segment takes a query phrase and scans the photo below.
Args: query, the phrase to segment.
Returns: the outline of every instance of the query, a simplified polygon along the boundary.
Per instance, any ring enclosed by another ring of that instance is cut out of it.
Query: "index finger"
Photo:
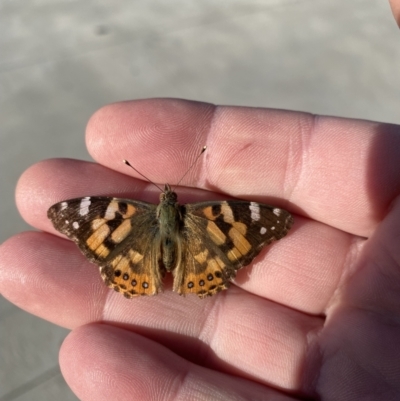
[[[130,160],[135,167],[155,182],[175,184],[204,144],[208,146],[206,154],[184,180],[183,184],[225,193],[235,197],[286,206],[291,210],[354,234],[368,237],[385,214],[392,200],[400,190],[400,178],[397,160],[400,147],[400,130],[398,126],[388,124],[330,117],[317,117],[304,113],[267,109],[259,109],[240,107],[218,107],[208,104],[172,99],[153,99],[120,103],[107,106],[98,111],[89,122],[87,130],[87,144],[89,152],[99,162],[115,170],[131,173],[120,161],[124,158]]]

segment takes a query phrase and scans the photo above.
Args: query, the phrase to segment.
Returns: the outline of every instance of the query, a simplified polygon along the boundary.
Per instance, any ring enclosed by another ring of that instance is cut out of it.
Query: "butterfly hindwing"
[[[134,251],[131,245],[127,245],[118,255],[105,265],[100,267],[100,273],[105,283],[116,291],[122,293],[125,297],[130,298],[140,295],[154,295],[160,291],[162,287],[162,279],[164,271],[159,268],[160,247],[155,247],[154,243],[159,243],[155,237],[154,242],[150,239],[143,244],[142,253]]]

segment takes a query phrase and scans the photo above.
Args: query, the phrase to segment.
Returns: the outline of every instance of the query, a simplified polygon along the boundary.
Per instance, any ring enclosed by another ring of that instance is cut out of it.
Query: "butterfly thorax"
[[[166,184],[163,192],[160,196],[160,203],[157,208],[157,217],[159,225],[160,240],[161,244],[162,261],[164,266],[167,271],[171,271],[175,266],[177,262],[177,255],[180,255],[179,233],[180,225],[182,219],[176,193],[171,190],[170,186]]]

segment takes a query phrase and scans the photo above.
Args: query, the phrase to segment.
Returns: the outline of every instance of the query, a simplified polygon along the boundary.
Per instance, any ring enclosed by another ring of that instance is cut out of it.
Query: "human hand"
[[[0,247],[0,290],[5,297],[27,311],[72,330],[60,350],[60,363],[64,378],[81,400],[185,399],[276,400],[313,399],[331,400],[394,399],[400,394],[400,323],[400,255],[398,240],[400,234],[399,171],[400,130],[398,126],[363,121],[313,116],[301,113],[263,109],[220,107],[177,100],[146,100],[109,105],[93,115],[87,130],[87,147],[98,164],[63,159],[42,161],[24,173],[17,187],[17,203],[23,218],[42,232],[27,232],[11,238]],[[171,291],[169,282],[161,295],[128,300],[103,285],[95,266],[86,261],[74,244],[58,235],[46,217],[47,208],[57,201],[85,195],[112,195],[157,202],[159,191],[153,186],[129,175],[136,174],[121,162],[124,157],[157,183],[175,183],[205,143],[209,149],[185,179],[185,184],[199,189],[177,188],[180,203],[227,198],[221,194],[278,205],[295,213],[295,224],[286,238],[264,249],[251,265],[241,270],[231,288],[203,301],[195,296],[180,297]]]
[[[398,25],[400,26],[400,1],[398,0],[389,0],[390,5],[395,19]]]

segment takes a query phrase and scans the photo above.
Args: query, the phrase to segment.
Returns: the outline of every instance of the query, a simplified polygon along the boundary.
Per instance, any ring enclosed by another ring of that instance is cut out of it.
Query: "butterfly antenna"
[[[134,167],[126,160],[124,158],[123,162],[130,167],[149,182],[155,186],[162,192],[165,191],[162,189],[156,184],[143,174]]]
[[[206,150],[207,148],[207,146],[203,146],[202,150],[201,151],[194,161],[190,166],[185,173],[178,182],[179,183],[175,184],[174,188],[178,186],[180,186],[179,185],[188,173],[193,167],[197,162],[198,160]]]

